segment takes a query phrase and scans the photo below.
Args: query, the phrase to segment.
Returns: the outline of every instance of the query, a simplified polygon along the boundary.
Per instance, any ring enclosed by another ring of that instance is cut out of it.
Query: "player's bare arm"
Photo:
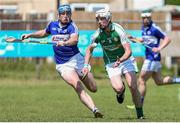
[[[46,31],[44,30],[40,30],[38,31],[33,33],[27,34],[22,35],[22,40],[29,38],[41,38],[46,37],[50,34],[46,33]]]
[[[97,44],[93,43],[94,44],[89,45],[86,51],[85,59],[84,68],[82,70],[83,74],[87,73],[88,71],[89,73],[89,66],[90,68],[89,62],[91,58],[92,54],[93,51]]]
[[[125,52],[123,56],[119,59],[121,62],[125,61],[131,56],[132,52],[130,46],[130,44],[128,43],[127,43],[123,44],[123,46],[124,50],[125,48]]]
[[[78,35],[76,34],[72,34],[69,40],[65,41],[59,41],[57,42],[57,46],[67,46],[76,45],[78,42]]]
[[[134,37],[131,35],[126,36],[129,37],[127,38],[131,40],[131,41],[136,43],[137,42],[143,42],[143,39],[141,38]]]
[[[159,52],[167,46],[171,41],[169,37],[167,36],[166,35],[162,42],[160,46],[156,48],[155,46],[152,50],[154,52]]]
[[[93,51],[96,46],[95,45],[97,44],[92,43],[94,44],[89,45],[86,51],[85,62],[85,64],[88,64],[91,58],[92,54]]]
[[[123,43],[123,47],[125,51],[125,52],[123,56],[119,58],[117,58],[117,60],[113,66],[114,67],[118,67],[120,63],[123,63],[121,62],[125,61],[131,56],[132,52],[130,46],[130,44],[129,43],[125,43],[124,45]]]

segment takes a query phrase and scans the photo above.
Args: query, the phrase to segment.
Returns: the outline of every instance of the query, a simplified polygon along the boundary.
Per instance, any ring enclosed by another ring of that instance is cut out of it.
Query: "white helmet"
[[[97,11],[96,12],[96,19],[98,19],[98,17],[105,17],[107,19],[111,20],[112,15],[110,11],[106,9],[101,9]]]

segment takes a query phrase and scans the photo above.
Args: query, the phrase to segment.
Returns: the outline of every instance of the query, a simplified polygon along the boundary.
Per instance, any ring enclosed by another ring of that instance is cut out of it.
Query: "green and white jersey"
[[[126,32],[124,30],[119,24],[115,23],[110,23],[109,28],[110,26],[110,31],[111,32],[107,33],[103,30],[102,31],[99,27],[96,31],[92,36],[92,43],[100,43],[103,50],[103,57],[105,64],[105,65],[111,63],[115,62],[117,59],[118,56],[120,58],[125,52],[125,51],[122,45],[128,42],[127,35],[126,37]]]

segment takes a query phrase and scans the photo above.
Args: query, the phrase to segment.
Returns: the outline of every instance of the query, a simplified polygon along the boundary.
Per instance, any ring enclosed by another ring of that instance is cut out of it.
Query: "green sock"
[[[138,108],[136,107],[137,118],[143,117],[144,115],[143,116],[143,111],[142,107]]]

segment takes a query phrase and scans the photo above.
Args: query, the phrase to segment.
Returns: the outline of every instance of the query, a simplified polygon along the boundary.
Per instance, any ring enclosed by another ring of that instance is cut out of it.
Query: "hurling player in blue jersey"
[[[162,77],[161,72],[161,65],[160,60],[161,62],[161,56],[160,51],[162,50],[171,42],[168,36],[152,21],[151,16],[151,12],[149,11],[145,11],[141,13],[142,21],[143,21],[142,30],[142,39],[140,38],[135,38],[131,36],[128,37],[131,39],[131,40],[136,42],[137,40],[143,43],[148,46],[145,51],[145,58],[140,74],[138,81],[139,85],[139,90],[141,94],[143,103],[144,99],[146,92],[146,81],[151,77],[153,78],[154,82],[158,85],[171,84],[180,83],[180,78],[172,77],[168,76]],[[159,42],[162,41],[162,43]]]
[[[77,46],[78,40],[78,29],[74,22],[71,19],[72,12],[71,11],[70,5],[66,4],[62,4],[58,9],[59,19],[56,21],[50,22],[45,29],[30,34],[26,34],[22,36],[22,39],[31,38],[40,38],[52,35],[52,41],[57,43],[54,46],[53,44],[54,56],[56,64],[56,69],[60,75],[63,79],[68,84],[73,87],[75,91],[78,95],[82,103],[93,112],[95,117],[98,118],[102,118],[103,116],[95,105],[92,99],[87,93],[84,88],[81,82],[82,81],[87,88],[88,89],[92,92],[96,92],[97,90],[96,84],[93,76],[92,73],[87,73],[87,76],[82,80],[80,79],[84,76],[83,75],[82,71],[83,67],[90,67],[85,65],[84,64],[84,58],[81,54]]]

